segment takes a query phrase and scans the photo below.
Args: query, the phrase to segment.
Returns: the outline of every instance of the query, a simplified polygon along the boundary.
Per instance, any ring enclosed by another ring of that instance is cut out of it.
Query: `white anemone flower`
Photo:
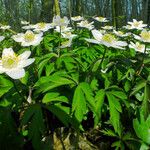
[[[144,53],[145,49],[145,45],[143,44],[138,43],[140,42],[132,43],[134,42],[130,42],[129,47],[135,49],[135,51],[137,51],[143,53]]]
[[[62,42],[60,48],[72,47],[71,46],[72,42],[72,38],[71,38],[66,41]]]
[[[48,31],[48,30],[53,28],[53,26],[49,23],[39,22],[41,23],[38,23],[33,26],[34,30],[32,31],[40,32],[44,32]]]
[[[59,27],[61,26],[56,26],[56,27],[55,31],[60,33],[60,32],[62,33],[66,32],[70,32],[72,29],[72,27],[63,26]]]
[[[5,30],[10,29],[12,27],[8,25],[2,25],[0,28],[0,29]]]
[[[90,22],[90,23],[86,20],[84,21],[79,22],[81,23],[77,23],[78,28],[79,27],[86,28],[90,30],[92,30],[94,28],[94,24],[93,26],[94,22]]]
[[[36,60],[33,58],[28,59],[31,54],[31,52],[30,51],[26,51],[18,56],[15,54],[12,48],[5,48],[2,53],[2,57],[0,61],[0,73],[5,73],[13,79],[19,79],[25,76],[25,72],[24,67],[26,67],[33,63]]]
[[[132,29],[131,25],[127,25],[125,26],[122,27],[128,30],[131,30]]]
[[[131,35],[131,33],[125,33],[121,31],[119,31],[113,30],[114,34],[115,34],[120,37],[126,37]]]
[[[22,20],[21,23],[23,25],[28,25],[30,23],[24,20]]]
[[[40,43],[43,39],[43,33],[36,34],[29,30],[27,30],[26,33],[18,33],[17,35],[13,35],[12,37],[16,42],[20,42],[22,46],[26,46],[24,47],[29,46],[36,46],[40,44]]]
[[[101,27],[105,30],[111,30],[115,28],[112,26],[106,25],[108,26]]]
[[[131,29],[134,29],[143,30],[143,28],[147,26],[147,24],[143,24],[143,21],[138,21],[135,19],[133,19],[133,22],[128,22],[128,24],[130,24]]]
[[[127,46],[127,43],[123,41],[118,41],[115,37],[114,35],[110,34],[104,34],[104,35],[100,32],[97,30],[92,30],[92,33],[95,39],[84,39],[87,41],[91,43],[100,44],[102,44],[108,47],[111,47],[121,49],[125,49],[122,47]]]
[[[32,24],[28,24],[30,25],[23,26],[22,29],[27,30],[29,30],[34,29],[34,25]]]
[[[84,20],[84,18],[80,16],[73,16],[75,17],[71,17],[71,20],[77,22],[75,21],[80,21]]]
[[[141,36],[135,35],[134,34],[134,38],[143,42],[150,43],[150,31],[144,30],[143,30],[140,35]]]
[[[4,36],[0,36],[0,42],[4,40],[6,38]]]
[[[106,19],[108,18],[100,17],[101,16],[97,17],[94,17],[92,18],[100,22],[108,22],[110,21]]]
[[[100,28],[99,32],[102,32],[100,33],[105,34],[106,32],[106,30],[101,30]]]
[[[65,38],[70,39],[76,37],[78,35],[74,34],[70,33],[72,32],[64,32],[66,33],[61,33],[64,39]]]
[[[68,18],[66,16],[62,18],[61,17],[57,15],[58,16],[54,16],[53,19],[53,24],[52,22],[53,26],[68,26],[69,22]]]

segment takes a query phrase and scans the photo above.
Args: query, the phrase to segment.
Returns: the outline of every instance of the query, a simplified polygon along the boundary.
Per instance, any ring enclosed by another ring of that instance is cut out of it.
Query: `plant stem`
[[[139,70],[137,70],[137,75],[140,75],[141,72],[144,66],[143,62],[144,64],[144,59],[146,51],[146,44],[145,47],[144,53],[142,59],[141,64],[139,68]]]
[[[105,50],[104,48],[104,51],[103,56],[101,62],[100,61],[100,66],[101,66],[104,60],[107,49],[104,45]]]
[[[26,101],[26,98],[24,96],[19,90],[16,85],[16,83],[13,79],[12,81],[14,85],[14,87],[19,96]]]
[[[61,25],[60,27],[60,31],[59,42],[59,46],[58,53],[58,57],[60,57],[60,55],[61,47],[60,49],[61,43]]]

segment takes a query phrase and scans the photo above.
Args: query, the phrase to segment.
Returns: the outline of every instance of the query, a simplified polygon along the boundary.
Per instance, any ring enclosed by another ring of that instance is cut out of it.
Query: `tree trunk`
[[[43,21],[50,22],[52,20],[53,16],[53,10],[54,0],[41,0],[42,9],[41,10],[41,20]]]
[[[54,13],[55,15],[59,15],[60,17],[60,9],[59,0],[54,0],[55,4],[54,5]]]
[[[143,5],[143,19],[142,20],[146,23],[147,23],[149,16],[148,12],[149,12],[148,8],[149,0],[143,0],[142,7]]]

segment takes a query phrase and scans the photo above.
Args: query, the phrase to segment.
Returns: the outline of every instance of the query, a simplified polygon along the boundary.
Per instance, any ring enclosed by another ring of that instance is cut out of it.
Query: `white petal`
[[[127,43],[122,41],[118,41],[117,40],[116,45],[121,46],[127,46]]]
[[[13,79],[19,79],[25,76],[25,70],[23,69],[13,69],[15,70],[8,71],[5,73]]]
[[[31,55],[31,51],[27,51],[23,52],[23,53],[19,55],[19,58],[22,60],[26,59]]]
[[[18,67],[19,68],[23,68],[28,66],[34,62],[36,60],[33,58],[29,58],[31,59],[24,60],[19,62]]]
[[[100,42],[94,39],[87,39],[85,38],[86,41],[91,43],[100,44]]]
[[[137,35],[134,34],[134,38],[138,40],[141,40],[141,37]]]
[[[5,71],[5,70],[2,66],[2,61],[0,59],[0,74],[4,73]]]
[[[4,40],[6,38],[4,36],[0,36],[0,42]]]
[[[95,39],[99,41],[101,41],[102,35],[100,31],[96,30],[92,30],[92,33]]]
[[[17,42],[21,42],[23,39],[23,35],[25,34],[21,33],[16,34],[18,35],[13,35],[12,38],[13,39]]]
[[[2,57],[5,56],[10,55],[14,55],[15,54],[12,48],[4,48],[3,52],[2,53]]]

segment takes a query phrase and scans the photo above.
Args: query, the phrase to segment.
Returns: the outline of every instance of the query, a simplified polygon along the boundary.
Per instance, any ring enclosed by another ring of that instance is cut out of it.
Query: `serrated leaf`
[[[83,92],[80,85],[79,84],[75,90],[73,98],[72,107],[72,112],[74,112],[76,118],[80,123],[82,121],[84,116],[86,113],[87,109],[86,104],[86,100]]]
[[[148,144],[150,144],[150,130],[149,132],[150,128],[150,114],[149,116],[146,120],[145,122],[144,117],[141,113],[141,115],[140,122],[138,119],[134,119],[133,122],[133,126],[137,136],[141,139],[143,139],[141,140]]]
[[[120,115],[118,111],[118,110],[121,111],[121,109],[119,104],[118,102],[118,106],[115,106],[116,101],[115,103],[113,102],[114,98],[112,99],[113,96],[110,94],[106,93],[108,99],[109,105],[110,115],[110,119],[116,133],[118,133],[120,136],[121,134],[120,119]]]
[[[20,135],[18,131],[17,126],[14,119],[11,111],[13,111],[7,108],[1,107],[0,108],[0,149],[3,150],[9,150],[13,149],[18,150],[23,148],[24,141],[22,140],[24,140],[22,136]]]
[[[0,76],[0,97],[1,97],[6,93],[13,87],[13,83],[9,80],[5,78],[2,76]]]
[[[112,94],[116,97],[120,99],[124,99],[123,100],[127,99],[127,95],[122,91],[111,91],[111,95]]]
[[[150,113],[150,102],[149,104],[150,96],[150,85],[146,84],[144,90],[144,98],[142,104],[141,109],[143,113],[145,118],[147,118]]]
[[[122,112],[122,108],[118,98],[117,98],[113,96],[113,92],[109,92],[105,93],[107,94],[108,101],[112,102],[110,103],[113,104],[117,111]]]
[[[46,65],[46,76],[48,76],[55,70],[54,65],[56,64],[52,63],[48,65]]]
[[[127,93],[130,89],[131,87],[131,83],[128,79],[125,83],[124,88]]]
[[[114,131],[107,129],[105,130],[100,131],[105,135],[113,137],[117,137],[116,133]]]
[[[72,85],[70,84],[74,85],[75,83],[75,81],[69,76],[62,76],[55,74],[52,75],[47,77],[42,77],[36,82],[35,87],[39,90],[37,91],[38,93],[43,92],[43,93],[48,91],[54,88],[65,85]]]
[[[42,134],[44,133],[45,129],[45,127],[43,117],[41,106],[39,104],[35,104],[35,105],[30,106],[30,108],[28,108],[25,112],[23,117],[22,120],[21,124],[23,125],[27,125],[29,122],[30,121],[29,127],[29,131],[28,135],[30,140],[32,140],[32,142],[34,149],[40,150],[42,145],[41,141],[42,139]]]
[[[95,100],[93,96],[94,96],[94,95],[91,89],[89,84],[85,82],[81,83],[80,84],[80,85],[82,89],[82,90],[84,93],[87,103],[89,107],[92,111],[94,114],[96,112],[95,107]]]
[[[56,105],[48,105],[50,106],[46,106],[45,108],[52,112],[65,126],[69,126],[69,124],[71,121],[71,115],[70,117],[69,112],[67,112],[61,107],[65,107],[66,106],[62,106],[60,107]]]
[[[94,126],[96,126],[101,118],[101,114],[102,108],[104,102],[105,96],[105,91],[103,89],[99,90],[96,94],[95,101],[96,99],[96,112],[97,116],[96,114],[94,121]]]
[[[100,60],[96,61],[97,62],[93,65],[92,72],[96,72],[98,69],[101,62],[101,58]]]
[[[98,89],[98,80],[97,79],[93,79],[91,82],[90,86],[93,91],[97,91]]]
[[[68,103],[68,99],[64,96],[60,96],[60,94],[55,92],[50,92],[52,93],[47,93],[42,100],[43,103],[48,103],[54,101],[56,101]]]
[[[146,80],[143,80],[138,83],[136,85],[133,89],[133,90],[130,95],[133,95],[143,88],[144,88],[146,84]]]

